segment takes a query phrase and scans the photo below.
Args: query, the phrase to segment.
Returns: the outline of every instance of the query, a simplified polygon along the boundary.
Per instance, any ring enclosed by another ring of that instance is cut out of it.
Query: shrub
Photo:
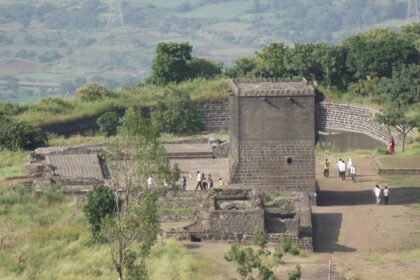
[[[265,229],[259,228],[255,228],[253,233],[252,238],[253,244],[259,246],[262,250],[268,242],[268,236],[264,230]]]
[[[50,112],[56,114],[64,113],[74,108],[74,106],[69,102],[61,98],[54,98],[50,97],[48,98],[42,99],[41,101],[36,104],[35,109],[39,111],[46,112]]]
[[[90,82],[86,84],[77,89],[75,94],[77,98],[78,98],[82,101],[90,102],[103,99],[106,98],[111,97],[111,92],[104,86],[100,84],[94,82]]]
[[[28,123],[24,122],[17,122],[12,120],[8,118],[0,117],[0,148],[12,150],[17,150],[21,149],[28,150],[32,150],[40,146],[46,145],[47,141],[47,137],[45,133],[39,128],[33,126]]]
[[[187,133],[188,134],[200,131],[203,127],[201,120],[201,113],[196,108],[192,102],[189,94],[183,91],[171,89],[173,90],[166,90],[153,111],[151,115],[153,124],[160,128],[164,132],[179,134]]]
[[[119,115],[115,112],[109,112],[104,114],[97,119],[97,123],[99,127],[99,132],[104,135],[109,137],[110,136],[116,135],[117,131],[118,124],[120,119]]]
[[[101,240],[102,238],[100,234],[101,224],[103,218],[111,215],[116,212],[116,203],[114,195],[111,189],[102,185],[96,185],[93,189],[87,196],[87,202],[83,208],[83,211],[90,225],[90,229],[93,236],[95,240]]]

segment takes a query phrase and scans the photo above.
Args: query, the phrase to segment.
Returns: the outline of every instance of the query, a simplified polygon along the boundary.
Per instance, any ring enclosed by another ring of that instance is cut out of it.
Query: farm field
[[[48,96],[67,96],[73,94],[74,90],[88,80],[98,81],[113,89],[118,87],[135,85],[150,75],[150,69],[156,45],[163,41],[189,41],[194,48],[194,56],[208,58],[229,66],[237,58],[250,55],[270,42],[283,42],[289,45],[295,42],[323,42],[334,43],[355,33],[382,26],[395,29],[406,23],[406,1],[361,1],[356,5],[351,1],[326,1],[322,5],[303,0],[290,2],[275,0],[235,0],[213,1],[198,0],[180,1],[120,1],[103,0],[53,1],[20,1],[2,0],[0,4],[0,81],[8,83],[0,88],[0,101],[32,102]],[[59,84],[59,88],[22,87],[16,86],[16,81],[41,82],[53,82]]]

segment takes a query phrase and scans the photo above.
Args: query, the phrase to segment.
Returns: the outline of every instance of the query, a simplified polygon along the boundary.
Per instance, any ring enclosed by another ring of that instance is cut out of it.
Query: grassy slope
[[[0,247],[2,238],[7,236],[5,247],[0,249],[0,274],[2,279],[115,279],[116,275],[113,270],[108,246],[104,244],[100,245],[91,244],[86,219],[80,210],[76,197],[65,197],[54,192],[49,192],[40,197],[36,198],[19,191],[3,190],[3,194],[0,198]],[[174,240],[158,243],[152,250],[149,267],[151,279],[212,279],[213,275],[218,275],[217,269],[203,259],[196,259]]]
[[[155,103],[158,97],[162,94],[165,89],[164,87],[157,87],[145,88],[139,87],[132,90],[122,89],[116,93],[115,97],[93,102],[82,102],[73,98],[67,99],[68,108],[58,113],[49,112],[43,108],[37,108],[36,106],[20,115],[16,117],[19,120],[27,121],[36,125],[56,123],[79,119],[100,114],[105,112],[132,106],[149,106]],[[197,80],[184,82],[177,85],[173,85],[173,88],[188,91],[194,101],[215,100],[228,97],[228,83],[223,79],[208,81],[199,79]]]

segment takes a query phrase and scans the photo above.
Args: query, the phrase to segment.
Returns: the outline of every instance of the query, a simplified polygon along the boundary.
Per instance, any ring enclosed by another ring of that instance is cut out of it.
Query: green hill
[[[57,1],[1,0],[0,5],[0,100],[27,102],[47,96],[72,94],[76,88],[88,80],[99,81],[111,88],[135,84],[149,75],[156,44],[162,41],[189,41],[194,47],[194,55],[209,58],[228,64],[239,57],[251,54],[269,42],[282,41],[290,44],[294,42],[336,42],[352,34],[377,26],[397,27],[406,23],[407,1],[398,0],[388,1],[358,0],[325,1],[295,0],[174,0],[170,1],[156,0],[131,1],[101,0],[63,0]],[[52,82],[43,85],[38,82]]]

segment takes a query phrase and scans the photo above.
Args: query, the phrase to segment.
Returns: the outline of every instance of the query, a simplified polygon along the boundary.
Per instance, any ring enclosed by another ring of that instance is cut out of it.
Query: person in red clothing
[[[389,147],[389,151],[390,155],[393,155],[395,152],[395,142],[393,136],[390,140]]]

